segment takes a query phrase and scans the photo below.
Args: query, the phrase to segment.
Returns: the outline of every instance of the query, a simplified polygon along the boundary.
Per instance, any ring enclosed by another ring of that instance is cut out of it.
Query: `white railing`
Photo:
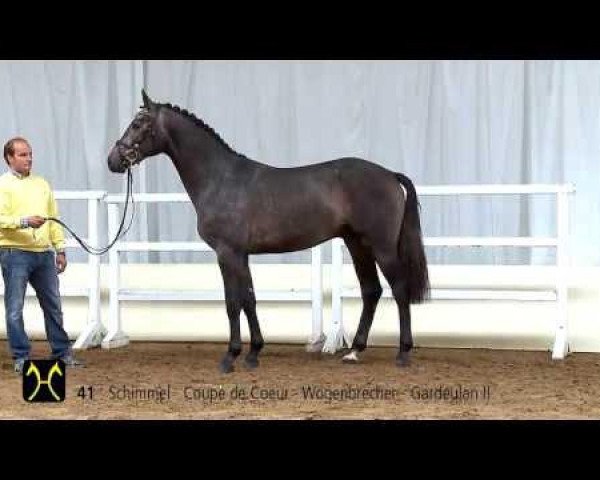
[[[99,345],[105,330],[101,322],[100,309],[100,257],[88,254],[88,281],[87,286],[73,287],[61,287],[61,296],[70,297],[88,297],[88,314],[86,324],[73,345],[74,348],[81,349]],[[56,201],[87,201],[87,226],[88,232],[86,242],[92,245],[98,245],[99,239],[99,227],[98,223],[99,213],[99,203],[107,193],[103,191],[54,191]],[[68,238],[65,243],[65,248],[82,248],[75,240]],[[35,292],[28,285],[25,296],[34,296]],[[69,225],[69,218],[61,217],[65,223]]]
[[[509,290],[460,289],[451,288],[437,289],[432,284],[431,299],[436,299],[544,301],[556,301],[557,311],[552,358],[562,359],[569,351],[567,328],[567,301],[568,287],[567,282],[569,221],[568,217],[569,203],[568,195],[575,191],[574,185],[482,185],[430,186],[416,187],[418,196],[478,195],[512,195],[516,194],[539,195],[555,195],[557,200],[556,206],[557,232],[554,237],[426,237],[423,242],[427,246],[459,247],[472,246],[488,247],[493,246],[536,247],[550,247],[556,249],[555,276],[550,290],[530,289]],[[342,303],[344,298],[360,298],[360,290],[356,288],[344,288],[343,269],[343,249],[345,245],[341,239],[335,239],[332,243],[332,320],[331,331],[324,346],[324,351],[334,352],[346,345],[351,345],[349,337],[343,326]],[[384,291],[384,297],[392,298],[391,291],[387,287]]]
[[[562,358],[568,353],[567,316],[568,219],[568,195],[575,191],[572,185],[467,185],[463,186],[432,186],[416,187],[419,196],[544,194],[556,196],[557,234],[551,237],[425,237],[424,245],[449,247],[482,246],[548,247],[556,249],[556,261],[551,289],[527,288],[510,289],[504,288],[437,288],[433,284],[432,299],[543,301],[555,301],[557,305],[553,358]],[[74,344],[74,348],[86,348],[98,345],[109,348],[127,344],[128,339],[121,329],[120,301],[151,300],[224,301],[223,290],[187,291],[125,289],[120,287],[120,252],[132,251],[212,251],[204,242],[120,242],[109,252],[109,305],[108,334],[100,319],[100,256],[88,255],[88,286],[61,288],[61,294],[68,297],[88,297],[88,316],[86,325]],[[322,316],[323,300],[322,269],[322,250],[320,246],[312,249],[310,290],[256,291],[257,301],[306,301],[312,303],[312,335],[310,341],[314,348],[324,341]],[[359,288],[343,288],[343,243],[339,238],[332,241],[332,327],[324,347],[324,351],[334,351],[350,340],[343,327],[342,304],[344,298],[360,298]],[[109,238],[113,238],[118,228],[119,204],[124,203],[124,195],[107,195],[102,191],[55,191],[55,198],[60,201],[87,200],[88,209],[88,233],[86,241],[93,246],[99,246],[99,202],[104,199],[108,206]],[[135,202],[190,202],[187,194],[135,194]],[[75,240],[67,239],[66,248],[81,248]],[[391,292],[386,287],[384,297],[391,297]],[[27,296],[35,294],[28,288]]]
[[[205,242],[157,242],[117,241],[109,253],[109,305],[108,332],[102,342],[102,348],[114,348],[125,345],[130,341],[123,331],[120,313],[121,301],[224,301],[224,290],[197,290],[191,291],[171,290],[123,289],[120,285],[120,253],[131,251],[213,251]],[[304,301],[312,303],[312,323],[313,333],[309,341],[313,346],[322,342],[322,315],[323,299],[321,246],[312,248],[311,273],[311,290],[256,290],[256,301]],[[134,202],[139,203],[190,203],[189,197],[182,193],[134,193]],[[125,202],[125,195],[109,195],[104,199],[108,206],[109,238],[114,238],[118,229],[119,221],[119,205]]]
[[[73,348],[84,349],[99,345],[106,331],[101,321],[100,278],[100,256],[88,254],[88,286],[72,290],[66,289],[61,291],[61,295],[69,296],[88,296],[88,318],[85,326],[74,343]],[[87,200],[88,224],[87,238],[82,237],[87,243],[93,246],[99,246],[99,203],[106,195],[106,191],[55,191],[55,200]],[[80,244],[70,238],[65,241],[65,248],[81,248]],[[68,219],[62,219],[68,225]]]

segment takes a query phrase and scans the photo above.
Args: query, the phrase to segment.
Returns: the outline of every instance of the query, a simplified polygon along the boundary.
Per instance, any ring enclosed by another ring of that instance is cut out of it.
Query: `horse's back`
[[[249,200],[246,213],[253,252],[274,251],[286,251],[307,248],[337,236],[342,236],[348,228],[363,233],[376,227],[378,223],[387,222],[396,231],[401,220],[402,196],[398,181],[394,173],[376,164],[359,158],[348,157],[311,165],[292,168],[265,168],[258,172],[251,185],[247,185]]]
[[[289,168],[267,168],[256,179],[254,193],[264,199],[280,202],[283,197],[287,199],[285,203],[299,207],[303,204],[307,210],[312,211],[319,206],[333,208],[339,216],[347,216],[347,208],[350,204],[368,197],[376,198],[387,192],[392,192],[392,196],[397,197],[393,192],[399,192],[399,185],[395,173],[379,165],[364,159],[353,157],[346,157],[305,166]],[[278,207],[285,208],[284,204]]]

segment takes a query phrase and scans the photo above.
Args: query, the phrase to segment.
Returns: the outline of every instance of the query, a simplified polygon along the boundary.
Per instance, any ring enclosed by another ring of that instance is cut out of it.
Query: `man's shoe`
[[[20,359],[16,359],[14,365],[14,372],[18,374],[22,374],[24,367],[24,363],[29,359],[25,358],[18,358]]]
[[[67,356],[61,358],[60,360],[62,360],[67,367],[85,367],[85,363],[82,361],[75,358],[71,355],[67,355]]]

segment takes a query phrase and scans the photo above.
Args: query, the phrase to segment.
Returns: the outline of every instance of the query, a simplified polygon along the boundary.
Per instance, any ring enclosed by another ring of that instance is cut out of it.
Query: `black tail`
[[[420,303],[428,298],[430,287],[428,273],[427,261],[423,244],[419,213],[419,205],[415,188],[411,180],[403,174],[395,173],[402,186],[406,189],[407,195],[404,212],[404,216],[399,238],[399,253],[403,268],[407,275],[407,296],[410,303]]]

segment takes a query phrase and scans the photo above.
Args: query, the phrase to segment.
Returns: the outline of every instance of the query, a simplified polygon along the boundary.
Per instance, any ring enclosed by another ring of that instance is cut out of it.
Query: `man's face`
[[[30,173],[32,166],[32,151],[30,146],[25,142],[18,141],[14,143],[14,155],[8,155],[8,163],[13,170],[18,173],[26,176]]]

